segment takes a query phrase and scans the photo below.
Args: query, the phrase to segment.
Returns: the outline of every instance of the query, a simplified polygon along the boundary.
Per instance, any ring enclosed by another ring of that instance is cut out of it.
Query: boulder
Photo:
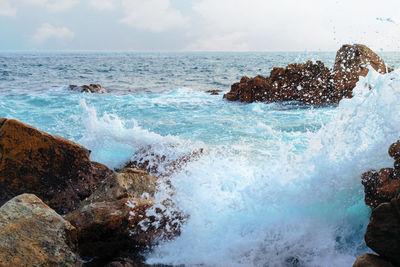
[[[107,167],[99,163],[90,161],[90,151],[82,146],[64,138],[45,133],[33,127],[12,119],[0,119],[0,205],[15,196],[24,193],[32,193],[38,196],[48,205],[60,213],[65,213],[75,208],[79,205],[80,201],[91,195],[99,182],[112,173]]]
[[[219,95],[220,92],[222,92],[222,90],[207,90],[206,93],[209,93],[211,95]]]
[[[364,254],[360,256],[359,256],[353,265],[353,267],[394,267],[394,265],[390,263],[390,262],[376,255],[370,254]]]
[[[380,204],[379,206],[372,210],[369,224],[365,236],[366,245],[381,256],[389,259],[396,266],[400,265],[400,198],[394,198],[389,202]]]
[[[97,258],[95,264],[102,264],[112,260],[117,257],[128,256],[136,262],[142,261],[140,253],[148,249],[159,241],[165,239],[169,239],[179,235],[180,227],[185,218],[173,209],[168,214],[165,210],[169,203],[163,203],[155,205],[154,195],[156,191],[157,182],[158,178],[150,175],[143,171],[126,168],[122,172],[109,176],[89,198],[81,203],[80,208],[66,215],[66,219],[77,228],[78,236],[78,248],[81,256],[87,258]]]
[[[23,194],[12,199],[5,204],[0,208],[0,266],[82,266],[83,262],[75,252],[77,234],[76,230],[73,226],[45,204],[37,197],[31,194]]]
[[[91,84],[89,85],[84,85],[80,86],[74,85],[69,85],[68,88],[69,90],[84,93],[96,93],[101,94],[106,93],[106,90],[99,84]]]
[[[387,71],[385,63],[378,55],[365,45],[359,44],[350,45],[346,44],[341,47],[337,52],[332,73],[334,85],[334,95],[340,99],[344,97],[351,98],[352,96],[352,91],[358,81],[360,76],[366,76],[368,72],[368,66],[372,67],[377,71],[381,73],[386,73]]]

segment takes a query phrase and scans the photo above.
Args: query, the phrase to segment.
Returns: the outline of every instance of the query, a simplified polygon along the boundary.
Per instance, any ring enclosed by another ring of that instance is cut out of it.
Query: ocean
[[[221,90],[226,93],[232,84],[243,76],[268,75],[273,67],[283,67],[290,63],[321,60],[329,67],[333,65],[335,54],[330,52],[275,53],[191,53],[1,52],[0,57],[0,117],[14,118],[47,132],[65,137],[85,146],[92,151],[90,158],[116,170],[145,150],[172,160],[203,148],[203,153],[167,179],[173,187],[172,202],[190,218],[182,227],[182,234],[173,240],[163,242],[146,255],[147,263],[197,266],[351,266],[358,255],[369,251],[364,242],[363,236],[369,220],[370,208],[365,205],[361,174],[371,168],[391,167],[394,163],[387,153],[388,146],[400,137],[400,71],[383,76],[371,71],[367,77],[360,80],[351,99],[342,100],[339,105],[317,107],[305,106],[295,103],[259,103],[245,104],[223,100],[221,95],[209,95],[205,90]],[[67,91],[68,84],[84,85],[91,83],[101,83],[108,94],[90,94]],[[400,64],[400,53],[380,53],[388,66],[398,68]],[[157,199],[160,203],[171,195],[161,182]]]

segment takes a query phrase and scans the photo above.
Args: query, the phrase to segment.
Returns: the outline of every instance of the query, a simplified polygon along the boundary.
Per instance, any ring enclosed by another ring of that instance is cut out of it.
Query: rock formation
[[[384,168],[378,171],[374,170],[370,170],[362,175],[362,183],[365,188],[365,203],[372,208],[372,212],[365,236],[365,240],[368,247],[369,247],[380,256],[368,254],[360,256],[354,264],[355,267],[368,266],[376,267],[395,266],[400,266],[400,183],[399,179],[400,169],[400,140],[391,145],[388,151],[389,155],[395,159],[394,168]]]
[[[34,195],[30,194],[23,194],[12,199],[5,204],[0,208],[0,266],[82,266],[83,262],[75,252],[77,234],[76,229],[53,210],[46,205],[38,198]]]
[[[106,93],[106,90],[99,84],[92,84],[88,85],[84,85],[80,86],[74,85],[69,85],[68,88],[69,90],[78,92],[87,93],[97,93],[101,94]]]
[[[118,173],[109,176],[95,192],[86,200],[81,203],[81,207],[67,215],[66,219],[77,228],[80,256],[87,258],[97,257],[96,263],[111,261],[119,257],[129,257],[141,261],[139,253],[148,249],[160,240],[171,238],[179,234],[180,226],[185,219],[178,212],[166,213],[159,204],[155,207],[154,195],[156,191],[158,178],[150,175],[143,171],[127,168]]]
[[[65,213],[77,207],[82,200],[89,196],[95,189],[98,183],[112,172],[102,164],[90,161],[90,151],[83,147],[67,139],[45,133],[33,127],[12,119],[1,118],[0,121],[0,205],[15,196],[24,193],[32,193],[36,195],[51,207],[60,213]]]
[[[319,61],[315,63],[308,61],[304,64],[290,64],[285,68],[274,67],[269,77],[264,77],[260,75],[253,78],[243,77],[239,82],[232,85],[230,91],[222,97],[230,101],[238,101],[249,103],[257,101],[271,103],[271,102],[296,101],[306,104],[315,105],[326,103],[337,103],[344,97],[352,97],[352,91],[358,81],[360,76],[366,76],[368,72],[367,66],[369,65],[379,72],[384,73],[392,70],[386,68],[385,64],[381,58],[365,45],[356,44],[354,45],[343,45],[336,54],[335,63],[332,71],[325,67],[323,63]]]

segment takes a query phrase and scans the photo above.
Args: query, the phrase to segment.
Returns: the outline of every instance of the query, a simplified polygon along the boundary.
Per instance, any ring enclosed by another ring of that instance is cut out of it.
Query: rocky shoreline
[[[146,171],[129,168],[114,172],[101,164],[89,160],[90,151],[72,141],[45,133],[33,127],[12,119],[0,118],[0,185],[2,205],[0,209],[0,262],[5,266],[138,266],[143,260],[141,254],[159,241],[171,238],[179,234],[180,225],[184,222],[185,216],[177,212],[167,214],[158,207],[154,206],[155,202],[154,198],[159,178],[149,175]]]
[[[90,150],[65,138],[48,134],[33,127],[13,119],[0,118],[0,266],[145,266],[142,254],[148,251],[160,241],[172,239],[180,235],[181,227],[188,218],[177,209],[167,213],[154,199],[161,179],[165,179],[188,162],[202,156],[203,150],[199,149],[170,162],[164,155],[156,155],[150,151],[139,151],[142,155],[119,170],[111,170],[104,165],[90,160]],[[226,100],[250,103],[255,101],[264,102],[296,101],[309,105],[338,103],[342,98],[350,98],[359,77],[367,75],[369,65],[381,74],[392,71],[373,51],[362,45],[344,45],[337,53],[334,67],[331,71],[320,61],[289,65],[285,68],[274,68],[269,77],[258,76],[253,78],[243,77],[240,82],[232,85],[230,92],[224,95]],[[371,266],[400,266],[400,147],[400,140],[390,146],[388,153],[394,160],[394,167],[378,170],[369,170],[362,175],[361,182],[365,188],[365,202],[372,210],[370,221],[365,236],[366,245],[378,254],[363,254],[354,262],[354,267]],[[78,92],[105,93],[100,85],[92,84],[88,86],[70,86],[69,89]],[[159,170],[147,160],[148,156],[165,165],[164,170]],[[172,204],[167,201],[161,204],[166,207]],[[210,91],[208,93],[217,95],[220,91]]]

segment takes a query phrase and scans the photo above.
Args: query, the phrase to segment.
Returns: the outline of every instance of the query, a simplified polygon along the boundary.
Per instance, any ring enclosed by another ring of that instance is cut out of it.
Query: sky
[[[400,51],[400,0],[300,0],[168,0],[0,0],[0,50],[42,50],[147,51],[336,51],[343,43],[362,43],[378,51]]]

